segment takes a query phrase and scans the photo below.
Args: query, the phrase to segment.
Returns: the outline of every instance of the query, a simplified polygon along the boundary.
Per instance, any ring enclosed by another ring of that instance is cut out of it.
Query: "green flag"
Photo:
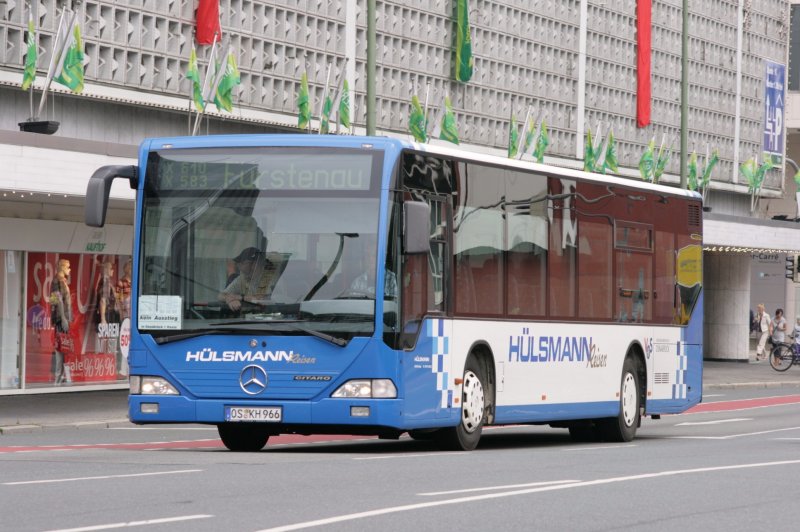
[[[452,108],[451,102],[449,97],[445,96],[444,103],[444,115],[441,122],[441,133],[439,137],[441,139],[455,144],[459,144],[458,132],[454,114]]]
[[[537,162],[542,163],[545,151],[550,142],[549,137],[547,125],[545,120],[543,119],[540,126],[541,130],[539,136],[536,140],[535,149],[534,147],[533,155]]]
[[[603,165],[603,174],[606,170],[610,170],[614,172],[618,172],[618,168],[617,155],[615,145],[615,139],[613,135],[613,131],[609,130]]]
[[[321,115],[320,120],[320,134],[328,134],[330,127],[330,116],[333,109],[333,100],[330,95],[331,94],[326,94],[324,101]]]
[[[535,124],[532,118],[528,123],[525,129],[525,133],[522,150],[522,157],[532,146],[536,137],[536,129]]]
[[[693,150],[688,163],[688,167],[687,186],[689,190],[694,191],[698,189],[698,176],[697,155]]]
[[[28,22],[27,45],[27,50],[25,58],[22,87],[23,90],[28,90],[35,79],[36,73],[37,54],[35,30],[33,20],[31,17]]]
[[[700,182],[700,187],[705,191],[710,181],[710,176],[712,171],[714,167],[719,161],[719,156],[717,151],[715,150],[709,158],[707,155],[707,159],[705,163],[705,166],[702,171],[702,176]]]
[[[299,92],[297,98],[297,104],[299,112],[298,117],[298,126],[301,130],[307,128],[311,119],[307,74],[303,72]]]
[[[655,167],[654,153],[655,147],[655,137],[648,144],[640,159],[638,167],[640,172],[641,178],[646,181],[653,182],[653,175]]]
[[[341,92],[338,110],[338,120],[345,128],[349,130],[351,126],[350,117],[350,100],[349,85],[347,79],[343,79],[342,92]]]
[[[77,94],[81,93],[84,87],[84,69],[83,65],[84,55],[80,26],[76,23],[73,27],[72,37],[67,41],[67,47],[63,53],[60,66],[57,70],[53,80],[58,83],[67,86],[72,92]]]
[[[517,155],[518,151],[519,143],[519,134],[518,129],[514,115],[512,112],[510,121],[509,132],[508,155],[509,158],[513,158]]]
[[[592,129],[587,129],[587,133],[585,142],[584,157],[584,171],[593,172],[595,167],[596,159],[596,155],[591,130]]]
[[[232,92],[234,87],[240,84],[240,75],[233,50],[231,49],[227,55],[225,71],[218,85],[214,101],[218,109],[232,112]]]
[[[472,53],[471,35],[469,21],[469,8],[466,0],[457,0],[456,9],[456,35],[455,80],[462,82],[467,82],[471,79],[473,72],[474,59]]]
[[[427,121],[418,98],[415,94],[411,101],[411,111],[409,119],[409,131],[417,142],[423,143],[427,141]]]
[[[665,146],[662,141],[657,158],[654,171],[653,182],[658,183],[662,174],[664,173],[667,164],[671,155],[671,147],[665,150]]]
[[[756,160],[752,157],[741,164],[739,169],[741,174],[744,176],[748,184],[748,191],[752,193],[757,187],[756,178]]]
[[[192,99],[195,107],[198,112],[202,112],[205,105],[202,94],[202,84],[201,84],[197,61],[196,51],[193,45],[191,52],[186,78],[190,80],[192,84]]]

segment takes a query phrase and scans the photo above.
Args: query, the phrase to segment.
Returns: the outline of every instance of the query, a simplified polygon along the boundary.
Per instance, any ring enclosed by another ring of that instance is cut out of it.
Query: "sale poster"
[[[123,328],[129,329],[130,307],[130,257],[124,256],[65,253],[32,253],[28,253],[26,311],[26,385],[62,385],[109,382],[127,379],[127,345],[121,346],[120,338]],[[129,337],[123,333],[123,342]]]

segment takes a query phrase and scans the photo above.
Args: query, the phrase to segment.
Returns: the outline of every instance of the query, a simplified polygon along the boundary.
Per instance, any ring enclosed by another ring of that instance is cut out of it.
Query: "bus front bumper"
[[[136,424],[173,423],[190,423],[215,424],[227,422],[226,411],[228,407],[279,407],[281,411],[280,422],[275,425],[325,425],[376,426],[389,427],[405,430],[417,427],[404,426],[402,399],[338,399],[328,398],[318,401],[273,401],[192,399],[182,396],[144,395],[130,395],[129,400],[129,419]]]

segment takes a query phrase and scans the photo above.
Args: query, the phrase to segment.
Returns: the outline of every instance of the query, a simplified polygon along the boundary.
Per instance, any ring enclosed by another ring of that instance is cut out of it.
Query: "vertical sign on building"
[[[782,163],[784,146],[785,133],[784,110],[786,72],[785,65],[766,60],[765,76],[765,95],[764,100],[765,114],[763,140],[763,152],[772,156],[775,163]]]

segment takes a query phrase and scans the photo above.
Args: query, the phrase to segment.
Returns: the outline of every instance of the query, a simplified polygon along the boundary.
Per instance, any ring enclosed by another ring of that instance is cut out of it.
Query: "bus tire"
[[[265,446],[269,438],[269,434],[261,428],[256,426],[237,423],[225,423],[217,425],[219,435],[223,443],[230,451],[239,452],[258,452]]]
[[[486,420],[486,373],[482,365],[474,356],[470,356],[465,366],[462,386],[461,401],[461,411],[460,422],[454,427],[443,428],[434,433],[436,442],[440,448],[447,450],[456,450],[471,451],[477,447],[482,433],[482,428]]]
[[[611,442],[629,442],[633,440],[640,422],[640,391],[639,374],[636,361],[631,357],[627,357],[623,365],[620,388],[619,414],[615,417],[599,420],[599,427],[605,440]]]

